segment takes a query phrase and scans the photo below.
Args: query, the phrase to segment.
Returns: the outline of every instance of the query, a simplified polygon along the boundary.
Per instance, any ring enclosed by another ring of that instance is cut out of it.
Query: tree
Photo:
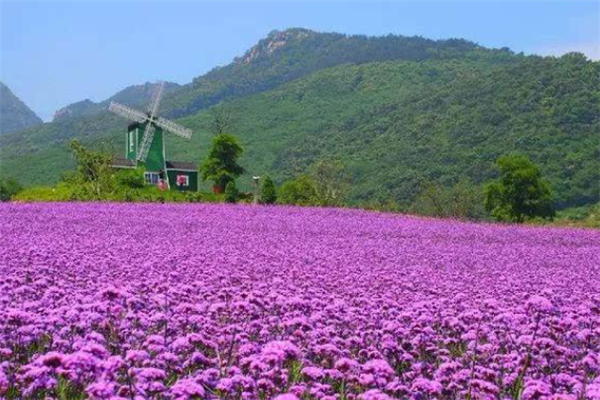
[[[239,192],[234,181],[233,180],[228,182],[224,192],[225,196],[224,200],[228,203],[232,203],[232,204],[237,202],[239,196]]]
[[[260,200],[261,204],[274,204],[277,200],[276,187],[272,179],[267,175],[264,179],[261,187]]]
[[[241,175],[245,170],[237,163],[237,159],[243,154],[243,149],[238,142],[237,138],[229,134],[221,133],[212,138],[212,146],[207,158],[201,167],[202,177],[203,181],[210,180],[214,182],[214,188],[215,192],[220,193],[226,188],[227,184]]]
[[[422,184],[414,202],[411,205],[410,210],[416,214],[439,217],[446,217],[462,219],[482,219],[485,215],[482,205],[481,192],[480,188],[476,186],[469,180],[462,178],[457,183],[452,186],[443,186],[437,182],[427,181]]]
[[[343,203],[343,197],[348,186],[348,182],[344,166],[339,160],[320,160],[311,168],[310,177],[314,180],[317,197],[323,205],[339,205]]]
[[[228,110],[221,107],[216,108],[212,108],[210,112],[211,114],[211,130],[213,134],[218,135],[226,133],[230,126],[231,122],[231,115]]]
[[[422,184],[416,197],[410,208],[411,212],[421,215],[429,216],[442,217],[446,216],[447,209],[446,207],[447,195],[444,191],[441,185],[431,181],[427,181]]]
[[[4,202],[5,201],[9,201],[14,196],[22,190],[22,186],[20,184],[16,179],[10,177],[8,178],[0,178],[0,201]]]
[[[280,187],[277,197],[279,203],[283,204],[298,205],[320,205],[315,182],[311,178],[305,175],[302,175],[295,179],[287,181]]]
[[[95,194],[98,195],[104,191],[108,191],[111,189],[112,171],[112,156],[108,153],[97,151],[92,151],[87,149],[76,140],[71,141],[71,147],[77,166],[76,178],[85,184],[89,184]]]
[[[500,157],[496,163],[500,171],[500,178],[486,185],[484,193],[484,203],[486,209],[494,219],[501,221],[508,221],[520,223],[531,217],[552,218],[555,214],[552,205],[552,194],[550,186],[546,180],[542,178],[539,168],[527,157],[523,155],[511,154]]]

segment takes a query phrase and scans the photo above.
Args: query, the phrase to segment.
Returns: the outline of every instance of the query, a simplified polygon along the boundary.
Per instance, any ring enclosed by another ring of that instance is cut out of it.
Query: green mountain
[[[141,85],[133,85],[121,91],[104,101],[96,103],[88,99],[67,106],[57,111],[54,116],[53,122],[60,122],[70,118],[79,118],[95,116],[107,112],[110,102],[114,101],[136,108],[144,108],[149,102],[152,96],[155,87],[155,83],[146,83]],[[167,95],[180,87],[180,85],[170,82],[165,82],[164,93]]]
[[[279,182],[305,171],[315,162],[324,158],[339,158],[345,163],[351,178],[350,200],[355,203],[390,199],[409,204],[422,181],[433,179],[449,185],[464,176],[479,184],[495,176],[493,164],[498,155],[513,151],[527,153],[539,166],[552,183],[560,208],[597,202],[600,198],[598,161],[600,142],[597,127],[600,122],[600,63],[590,61],[580,54],[570,54],[559,58],[515,55],[507,49],[489,50],[463,40],[435,41],[397,36],[375,38],[329,34],[294,29],[282,32],[274,32],[228,66],[216,69],[186,85],[173,88],[165,98],[163,116],[182,117],[179,122],[195,130],[191,144],[170,136],[167,147],[168,158],[197,161],[205,157],[210,140],[211,107],[224,110],[232,116],[231,132],[239,136],[246,150],[242,163],[250,174],[268,173]],[[3,151],[2,171],[10,171],[27,185],[55,182],[61,171],[72,166],[67,143],[75,137],[90,145],[104,145],[118,153],[122,150],[126,121],[103,112],[60,119],[17,135],[4,135],[0,140]]]
[[[15,132],[34,126],[41,124],[42,120],[10,90],[7,86],[0,82],[0,134],[5,134],[11,132]]]

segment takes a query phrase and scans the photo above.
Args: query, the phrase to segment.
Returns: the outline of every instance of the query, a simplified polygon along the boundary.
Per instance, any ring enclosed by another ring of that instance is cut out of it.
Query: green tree
[[[508,221],[521,223],[530,218],[552,218],[555,214],[552,205],[552,192],[549,184],[541,175],[539,168],[525,155],[511,154],[500,157],[496,163],[500,171],[500,178],[486,185],[484,193],[484,203],[486,209],[494,219],[501,221]]]
[[[112,165],[112,156],[108,153],[97,151],[92,151],[87,149],[76,140],[71,141],[71,147],[77,166],[76,178],[85,185],[90,187],[95,194],[99,195],[104,192],[112,191],[112,176],[113,172]]]
[[[236,137],[221,132],[212,139],[212,146],[207,158],[201,167],[201,172],[203,181],[210,180],[214,182],[215,192],[222,192],[228,183],[240,176],[245,170],[237,163],[237,159],[243,154],[243,150]]]
[[[0,178],[0,200],[2,202],[11,200],[13,196],[14,196],[18,193],[23,189],[19,182],[13,178],[9,177],[7,178]]]
[[[237,188],[234,180],[232,180],[227,183],[226,189],[225,187],[224,198],[225,202],[229,203],[233,203],[232,204],[237,202],[239,197],[239,192]]]
[[[297,205],[319,205],[320,203],[317,193],[316,184],[311,178],[306,175],[302,175],[295,179],[287,181],[281,186],[277,194],[278,202],[282,204]]]
[[[277,200],[277,195],[276,188],[275,184],[271,178],[267,175],[264,179],[261,187],[260,198],[260,202],[263,204],[274,204]]]
[[[462,219],[481,219],[485,217],[485,213],[483,209],[480,188],[476,186],[468,179],[462,178],[455,184],[451,186],[444,186],[437,182],[427,181],[422,184],[414,202],[411,204],[410,211],[420,215],[455,218]]]
[[[218,135],[226,133],[229,128],[231,124],[231,115],[228,109],[221,107],[215,108],[210,109],[211,121],[210,128],[214,135]]]
[[[342,205],[345,193],[348,186],[348,181],[345,169],[340,160],[320,160],[311,168],[310,175],[315,184],[315,188],[317,197],[322,205]]]

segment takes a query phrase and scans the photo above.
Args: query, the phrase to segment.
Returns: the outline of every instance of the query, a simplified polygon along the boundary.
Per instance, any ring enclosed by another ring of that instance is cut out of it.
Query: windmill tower
[[[145,179],[148,184],[159,184],[162,180],[168,187],[182,190],[197,190],[197,167],[191,163],[166,160],[164,132],[170,132],[189,141],[192,134],[191,130],[165,118],[156,116],[164,90],[164,82],[158,82],[146,112],[142,112],[112,101],[109,106],[110,111],[132,121],[128,128],[126,138],[125,159],[115,159],[114,168],[135,168],[142,165],[145,169]]]

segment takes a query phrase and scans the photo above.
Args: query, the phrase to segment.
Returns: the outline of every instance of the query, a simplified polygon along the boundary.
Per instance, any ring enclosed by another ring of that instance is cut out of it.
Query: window
[[[131,153],[135,151],[135,136],[136,130],[133,130],[129,132],[129,152]]]
[[[176,180],[177,187],[178,186],[186,187],[189,186],[189,176],[187,175],[177,175]]]
[[[151,184],[157,184],[159,181],[159,174],[154,172],[146,172],[145,171],[144,176],[146,183]]]

